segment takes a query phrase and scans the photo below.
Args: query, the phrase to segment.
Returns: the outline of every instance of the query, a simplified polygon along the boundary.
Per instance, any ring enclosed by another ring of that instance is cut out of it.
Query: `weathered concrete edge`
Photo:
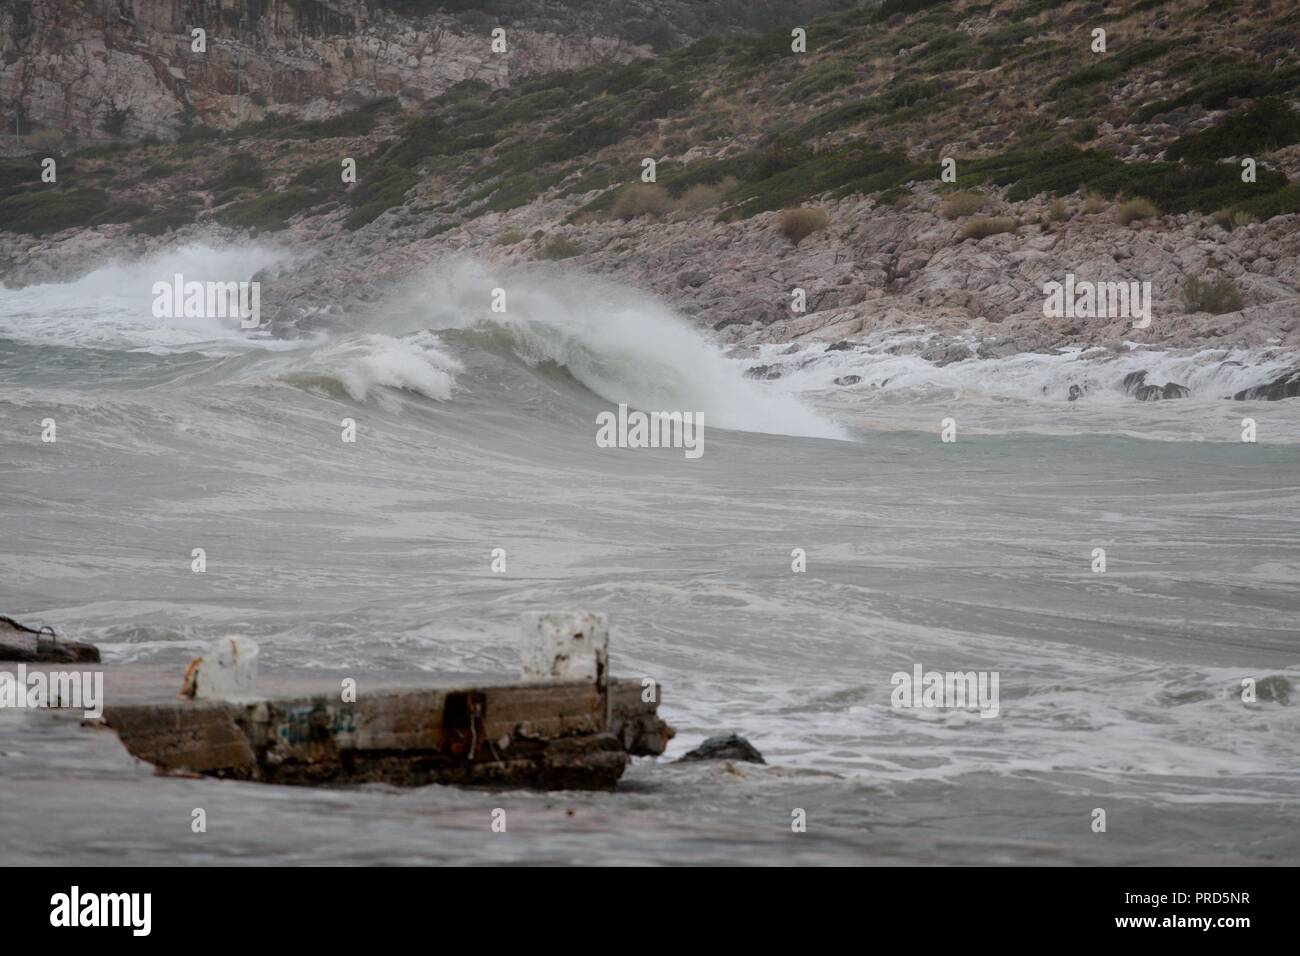
[[[618,782],[630,755],[660,755],[675,732],[657,716],[658,701],[644,702],[639,680],[611,680],[607,700],[593,683],[564,681],[479,685],[454,688],[385,690],[365,694],[357,702],[343,702],[338,695],[310,695],[238,701],[185,700],[109,705],[103,717],[131,754],[169,772],[184,771],[229,778],[302,785],[378,782],[410,786],[443,783],[483,784],[561,789],[610,789]]]

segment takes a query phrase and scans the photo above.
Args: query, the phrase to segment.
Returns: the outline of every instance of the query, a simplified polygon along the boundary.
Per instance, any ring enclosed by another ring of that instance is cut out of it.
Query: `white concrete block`
[[[228,636],[214,641],[199,663],[195,685],[195,697],[202,698],[228,699],[252,695],[256,678],[259,646],[249,638]]]
[[[523,641],[521,649],[522,677],[526,680],[591,680],[603,689],[608,684],[608,625],[606,615],[578,610],[538,612],[523,615]]]

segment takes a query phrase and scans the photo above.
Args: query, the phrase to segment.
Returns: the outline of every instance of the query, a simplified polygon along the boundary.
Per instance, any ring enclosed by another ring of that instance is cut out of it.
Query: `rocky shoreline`
[[[901,209],[860,197],[824,203],[832,226],[795,244],[776,231],[776,212],[728,223],[694,219],[562,222],[586,197],[535,203],[429,237],[416,209],[399,208],[354,233],[319,217],[261,239],[303,253],[307,260],[262,276],[263,312],[280,331],[346,315],[380,298],[393,282],[461,256],[516,269],[577,269],[638,287],[662,297],[725,346],[852,341],[883,330],[922,329],[936,334],[920,357],[937,365],[1077,346],[1300,350],[1300,216],[1288,215],[1227,230],[1200,216],[1180,214],[1119,227],[1107,214],[1078,212],[1061,223],[1046,220],[1046,203],[1030,200],[1009,208],[1025,222],[1016,232],[962,241],[959,224],[937,214],[938,193],[923,184],[910,208]],[[39,237],[0,233],[0,259],[10,264],[3,281],[10,287],[65,280],[116,259],[145,257],[187,242],[227,243],[244,238],[214,225],[196,225],[164,237],[132,236],[125,225],[109,225]],[[1043,285],[1068,273],[1109,281],[1142,280],[1151,282],[1154,321],[1138,330],[1128,318],[1044,318]],[[1244,308],[1221,315],[1187,312],[1179,294],[1188,276],[1229,275],[1243,292]],[[571,241],[578,253],[556,263],[537,263],[539,253],[557,234]],[[800,287],[806,293],[806,313],[791,311],[791,292]],[[499,244],[503,233],[524,236],[511,246]]]

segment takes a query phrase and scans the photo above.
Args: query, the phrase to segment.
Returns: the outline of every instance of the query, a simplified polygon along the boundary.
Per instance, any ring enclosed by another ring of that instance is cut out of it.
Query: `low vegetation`
[[[1141,198],[1136,198],[1121,203],[1117,208],[1115,214],[1116,223],[1126,227],[1132,223],[1156,217],[1158,213],[1156,206],[1148,200]]]
[[[539,255],[541,259],[554,261],[570,258],[581,254],[584,250],[580,245],[567,237],[562,235],[557,235],[548,240],[540,249]]]
[[[578,197],[562,215],[568,222],[709,215],[725,223],[773,211],[810,209],[829,199],[866,194],[884,205],[909,203],[914,184],[939,181],[939,144],[948,129],[962,129],[956,188],[943,197],[939,212],[977,238],[1011,219],[985,216],[994,189],[1011,204],[1044,195],[1048,221],[1106,213],[1125,225],[1157,214],[1214,213],[1228,226],[1300,211],[1300,187],[1264,160],[1253,183],[1243,183],[1235,156],[1259,156],[1300,142],[1300,116],[1288,104],[1300,94],[1300,72],[1284,22],[1242,25],[1241,4],[1168,16],[1169,31],[1158,32],[1139,16],[1110,31],[1110,50],[1096,59],[1071,52],[1080,23],[1105,23],[1133,12],[1126,4],[1102,9],[1078,0],[1011,0],[998,6],[990,30],[975,36],[953,26],[986,6],[950,0],[885,0],[877,9],[855,8],[809,22],[808,58],[791,58],[788,28],[751,39],[708,39],[649,58],[526,77],[501,90],[476,79],[460,82],[413,113],[402,114],[396,99],[380,100],[330,119],[303,121],[272,115],[228,133],[191,125],[175,144],[106,143],[60,159],[60,186],[40,184],[28,161],[17,175],[0,162],[0,221],[7,230],[44,231],[120,220],[151,236],[181,227],[203,207],[176,197],[205,189],[218,221],[241,228],[278,229],[297,216],[341,210],[344,228],[361,229],[418,196],[441,230],[547,198]],[[1226,51],[1206,29],[1218,23],[1254,31],[1252,43]],[[1176,116],[1193,108],[1228,111],[1193,132]],[[358,182],[342,184],[338,159],[343,149],[356,150]],[[658,183],[639,183],[642,158],[658,159]],[[139,201],[160,178],[188,182]],[[106,175],[108,161],[127,175]]]
[[[1244,307],[1244,297],[1235,282],[1227,275],[1220,275],[1212,280],[1204,280],[1194,276],[1188,278],[1182,287],[1182,297],[1185,310],[1189,313],[1205,312],[1216,315],[1237,311]]]
[[[942,201],[939,208],[940,215],[946,219],[953,220],[972,215],[984,209],[988,202],[987,197],[977,192],[965,191],[959,191],[951,194]]]
[[[658,184],[636,183],[625,187],[619,191],[613,205],[611,213],[612,217],[625,221],[644,216],[648,216],[658,219],[666,215],[673,207],[673,201],[667,190]]]
[[[790,240],[796,247],[806,238],[814,233],[824,231],[829,228],[830,220],[825,210],[818,208],[794,208],[784,210],[778,215],[777,228],[781,235]]]
[[[1005,217],[982,217],[968,220],[961,229],[959,235],[962,240],[970,239],[979,240],[991,236],[1015,231],[1019,227],[1014,219]]]

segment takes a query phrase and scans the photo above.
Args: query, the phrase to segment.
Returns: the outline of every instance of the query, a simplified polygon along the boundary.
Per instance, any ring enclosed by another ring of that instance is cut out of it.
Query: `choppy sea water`
[[[173,275],[220,279],[293,264],[276,249],[191,247],[59,285],[0,291],[0,612],[99,644],[110,660],[184,664],[217,635],[240,632],[260,642],[263,666],[516,673],[521,611],[575,606],[609,613],[613,672],[658,680],[676,737],[665,759],[637,761],[614,794],[499,793],[451,788],[311,790],[160,777],[126,758],[115,739],[52,716],[0,712],[0,856],[15,863],[562,862],[1300,862],[1300,469],[1300,402],[1238,403],[1221,396],[1271,378],[1288,355],[1031,356],[939,368],[882,347],[761,357],[789,366],[778,380],[756,381],[662,304],[635,292],[563,272],[502,275],[474,263],[450,263],[395,289],[371,310],[294,339],[242,332],[226,321],[153,318],[149,286]],[[704,412],[705,450],[597,448],[595,415],[616,405]],[[891,707],[892,674],[924,669],[999,673],[1000,714]],[[760,747],[770,766],[670,763],[706,736],[736,730]],[[1141,405],[1114,386],[1142,362],[1193,389],[1189,400]],[[1273,678],[1271,699],[1243,703],[1241,680]],[[207,809],[208,833],[191,833],[191,808]],[[507,313],[491,313],[491,288],[507,289]],[[495,807],[509,811],[507,834],[489,830]],[[1244,417],[1257,420],[1258,442],[1239,441]],[[1068,385],[1086,379],[1087,399],[1066,403]],[[940,442],[940,421],[954,418],[958,440]],[[507,573],[492,573],[492,549],[506,549]],[[207,572],[191,572],[192,549],[206,550]],[[341,442],[342,419],[356,421],[357,442]],[[794,809],[806,811],[807,833],[790,832]],[[1107,810],[1107,832],[1092,832],[1094,809]],[[44,419],[56,421],[57,442],[41,442]],[[1106,549],[1106,572],[1093,572],[1094,548]],[[794,548],[806,553],[806,572],[792,571]]]

